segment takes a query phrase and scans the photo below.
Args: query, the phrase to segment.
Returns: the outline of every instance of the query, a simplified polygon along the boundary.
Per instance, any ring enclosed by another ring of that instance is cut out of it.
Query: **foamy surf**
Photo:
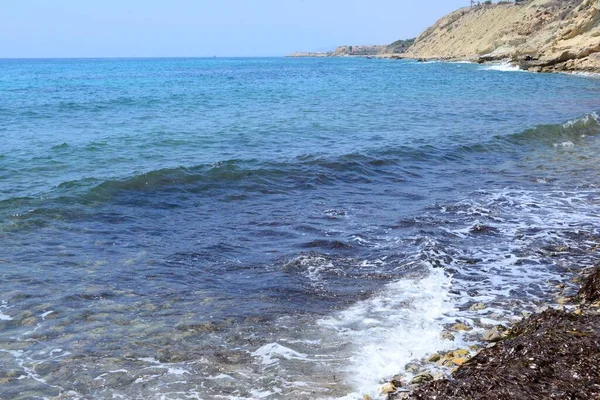
[[[331,331],[342,341],[351,347],[351,353],[344,371],[348,384],[352,386],[355,392],[344,398],[361,398],[365,395],[378,396],[381,382],[401,372],[402,367],[414,359],[420,359],[436,349],[445,349],[451,347],[450,343],[442,341],[440,337],[442,330],[440,319],[454,309],[449,293],[451,279],[442,268],[430,268],[425,277],[401,280],[389,284],[375,297],[359,302],[336,315],[320,320],[319,325],[325,329]]]
[[[5,301],[0,304],[0,321],[10,321],[13,319],[8,315],[3,313],[2,309],[7,309],[8,307]]]
[[[504,63],[500,63],[486,66],[483,67],[484,70],[496,71],[509,72],[525,72],[522,70],[517,66],[513,64],[506,62],[502,62]]]

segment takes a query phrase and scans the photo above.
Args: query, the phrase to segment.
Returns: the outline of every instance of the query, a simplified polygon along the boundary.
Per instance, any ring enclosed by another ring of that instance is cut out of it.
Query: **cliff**
[[[406,57],[414,58],[487,61],[507,60],[520,65],[524,69],[549,72],[560,71],[577,71],[600,72],[600,0],[531,0],[512,3],[483,5],[460,9],[444,17],[421,34],[407,52]]]

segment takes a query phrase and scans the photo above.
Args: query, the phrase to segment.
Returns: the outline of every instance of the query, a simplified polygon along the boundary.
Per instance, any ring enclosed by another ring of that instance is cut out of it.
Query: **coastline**
[[[381,392],[389,400],[396,399],[409,400],[484,398],[505,400],[517,398],[538,399],[554,398],[595,399],[600,395],[600,353],[597,346],[600,341],[600,266],[596,265],[581,269],[573,280],[581,283],[579,290],[574,294],[566,297],[558,297],[556,304],[548,304],[509,327],[495,326],[483,335],[482,341],[488,343],[471,356],[472,349],[460,349],[443,353],[435,353],[423,361],[423,365],[434,364],[454,367],[450,377],[443,375],[434,375],[426,371],[420,373],[408,383],[398,376],[382,386]]]
[[[451,62],[498,63],[508,63],[522,70],[533,72],[600,74],[600,2],[596,0],[578,0],[558,2],[551,0],[531,0],[517,3],[505,2],[472,6],[459,9],[443,17],[426,29],[415,40],[398,41],[388,46],[342,46],[331,53],[297,53],[289,56],[315,57],[368,56],[373,58],[392,59],[410,59],[424,61],[438,60]]]

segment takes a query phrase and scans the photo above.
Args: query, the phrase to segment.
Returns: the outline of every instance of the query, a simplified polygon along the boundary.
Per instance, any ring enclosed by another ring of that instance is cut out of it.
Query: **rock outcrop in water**
[[[405,57],[420,59],[466,60],[482,62],[504,60],[517,64],[523,69],[541,72],[582,71],[600,73],[600,0],[531,0],[512,3],[486,4],[458,10],[444,17],[422,33],[408,51]]]

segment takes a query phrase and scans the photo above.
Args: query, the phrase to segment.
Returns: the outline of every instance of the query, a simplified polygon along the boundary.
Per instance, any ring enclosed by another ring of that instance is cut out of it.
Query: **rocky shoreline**
[[[524,313],[524,318],[509,328],[501,325],[490,327],[481,337],[482,348],[474,346],[442,353],[434,353],[422,361],[406,365],[406,372],[414,376],[408,381],[403,374],[399,374],[382,386],[381,392],[388,399],[430,400],[489,399],[499,400],[530,399],[600,399],[600,265],[585,269],[575,280],[582,282],[579,291],[571,296],[560,296],[556,298],[557,309],[546,305],[530,316]],[[470,330],[469,326],[458,323],[441,333],[451,339],[455,332]],[[444,372],[431,373],[438,368],[451,368],[452,374],[448,377]],[[471,306],[472,310],[485,309],[486,304],[478,303]],[[571,294],[565,285],[559,285],[559,289]]]
[[[394,59],[402,59],[485,62],[506,62],[530,72],[568,72],[600,74],[600,0],[526,0],[528,1],[488,3],[460,9],[445,16],[423,32],[418,38],[395,42],[387,46],[341,46],[331,53],[295,53],[293,57],[337,57],[360,56]]]
[[[477,62],[493,62],[506,61],[518,65],[521,69],[536,72],[577,72],[600,73],[600,0],[530,0],[517,3],[499,3],[460,9],[444,17],[422,33],[406,53],[406,57],[416,59],[467,60]]]

